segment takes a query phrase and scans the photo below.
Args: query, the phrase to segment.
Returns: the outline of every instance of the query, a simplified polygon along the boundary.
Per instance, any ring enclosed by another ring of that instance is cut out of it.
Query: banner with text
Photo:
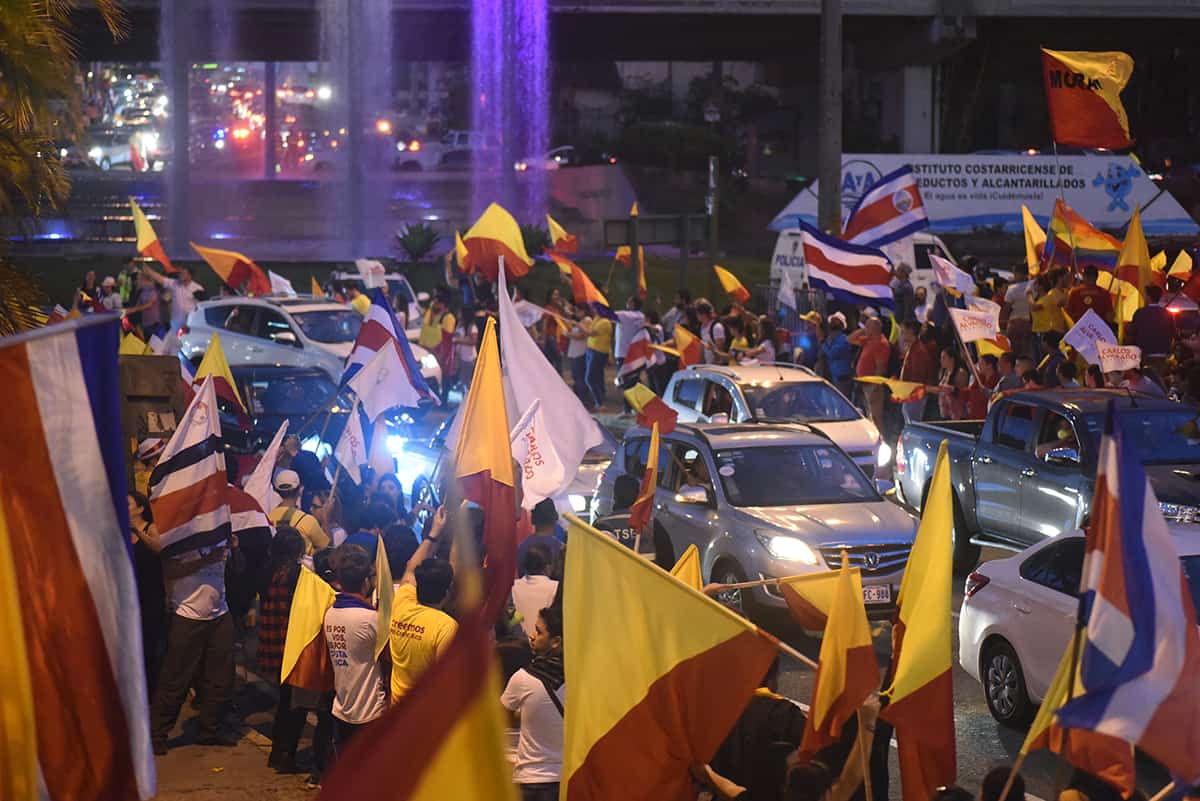
[[[1119,372],[1140,367],[1141,362],[1141,349],[1136,346],[1127,346],[1115,345],[1104,342],[1098,342],[1096,348],[1100,367],[1103,373]]]
[[[1071,208],[1099,227],[1118,232],[1128,223],[1136,204],[1141,206],[1144,231],[1150,235],[1196,234],[1200,227],[1170,195],[1162,192],[1131,157],[1119,155],[1060,156],[1057,160],[1049,155],[992,155],[844,154],[841,191],[844,220],[863,194],[883,176],[907,164],[912,166],[933,233],[1023,232],[1021,205],[1027,205],[1044,229],[1060,192]],[[816,225],[818,187],[816,182],[800,192],[775,218],[769,228],[778,231],[798,228],[800,221]]]
[[[961,339],[964,344],[981,340],[991,340],[997,337],[997,317],[987,312],[973,311],[950,308],[949,312]]]
[[[1097,348],[1097,343],[1104,343],[1117,346],[1117,340],[1111,328],[1092,309],[1088,309],[1083,315],[1063,338],[1063,342],[1076,350],[1090,364],[1099,364],[1099,359]]]

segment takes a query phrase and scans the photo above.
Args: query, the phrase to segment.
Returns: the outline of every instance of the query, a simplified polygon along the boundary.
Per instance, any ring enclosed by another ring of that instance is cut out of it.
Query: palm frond
[[[0,336],[6,336],[33,329],[45,324],[47,317],[39,308],[48,304],[49,299],[33,277],[16,269],[0,258]]]

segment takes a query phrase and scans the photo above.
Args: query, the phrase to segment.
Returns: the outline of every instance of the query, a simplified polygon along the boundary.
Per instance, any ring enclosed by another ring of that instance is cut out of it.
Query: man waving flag
[[[1190,784],[1200,779],[1200,642],[1191,595],[1176,549],[1136,448],[1128,447],[1113,404],[1110,400],[1100,446],[1092,524],[1087,537],[1079,613],[1085,629],[1079,676],[1084,692],[1066,703],[1058,713],[1063,727],[1088,729],[1131,743]]]

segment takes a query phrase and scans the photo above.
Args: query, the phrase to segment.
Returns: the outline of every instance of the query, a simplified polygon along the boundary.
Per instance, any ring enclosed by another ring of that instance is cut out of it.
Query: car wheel
[[[712,582],[722,584],[737,584],[746,581],[744,571],[734,562],[726,561],[720,563],[714,568]],[[748,617],[748,608],[751,601],[741,589],[721,591],[714,596],[716,600],[737,613]]]
[[[1005,641],[1001,640],[986,648],[982,659],[981,672],[986,702],[992,716],[1002,725],[1019,729],[1030,724],[1036,710],[1029,697],[1020,662],[1011,646]]]
[[[102,158],[99,166],[102,171],[107,172],[111,170],[111,160],[107,157]]]

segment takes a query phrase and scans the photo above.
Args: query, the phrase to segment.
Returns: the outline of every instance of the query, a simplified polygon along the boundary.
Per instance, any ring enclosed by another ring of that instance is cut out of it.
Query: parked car
[[[1089,515],[1106,404],[1113,402],[1128,444],[1135,448],[1146,467],[1149,480],[1169,519],[1200,520],[1200,438],[1189,434],[1200,408],[1114,389],[1057,389],[1019,392],[994,402],[985,420],[906,424],[898,442],[895,470],[900,498],[915,509],[922,509],[941,441],[947,441],[954,492],[955,567],[968,570],[978,560],[980,544],[1018,550],[1081,527]]]
[[[673,432],[661,437],[660,472],[654,500],[656,538],[665,533],[675,557],[692,544],[698,546],[705,582],[731,583],[838,569],[845,549],[852,565],[861,569],[868,614],[874,619],[890,616],[916,532],[917,517],[883,497],[844,451],[826,435],[810,425],[765,423],[688,425],[680,423]],[[611,509],[613,483],[622,472],[642,477],[649,454],[650,431],[640,426],[629,429],[610,467],[605,470],[593,506],[595,517]],[[777,587],[767,586],[744,591],[727,591],[722,601],[752,616],[780,611],[787,606]]]
[[[394,169],[407,172],[416,172],[435,169],[440,166],[443,150],[440,143],[429,141],[403,132],[396,137],[395,148]]]
[[[362,317],[350,306],[306,297],[269,296],[265,297],[229,297],[203,302],[190,315],[180,333],[181,351],[184,357],[198,364],[214,332],[220,332],[221,343],[230,365],[268,365],[310,367],[322,370],[335,382],[340,380],[344,366],[362,323]],[[423,376],[433,389],[440,387],[442,371],[433,355],[416,344],[410,344],[414,356],[420,363]]]
[[[428,293],[416,291],[403,273],[391,272],[383,274],[387,293],[396,313],[403,316],[402,322],[405,326],[408,338],[415,343],[420,331],[423,312],[422,303],[427,304],[430,299]],[[331,277],[334,289],[344,293],[351,284],[365,292],[367,287],[362,274],[356,271],[335,271]]]
[[[133,145],[130,140],[137,135],[130,132],[100,132],[90,134],[86,152],[91,164],[106,172],[116,167],[128,167],[132,169],[132,151]]]
[[[1002,724],[1019,727],[1029,723],[1046,693],[1076,625],[1079,605],[1078,593],[1083,567],[1085,541],[1082,532],[1070,532],[1041,542],[1012,557],[984,563],[966,579],[964,599],[959,616],[959,662],[965,672],[982,684],[990,713]],[[1193,600],[1200,614],[1200,526],[1169,524]]]
[[[780,364],[749,366],[696,365],[673,375],[664,393],[664,402],[676,411],[681,422],[715,422],[738,423],[763,421],[808,423],[837,443],[868,476],[872,476],[877,466],[885,466],[891,458],[891,449],[882,439],[874,423],[860,412],[838,389],[806,367]]]

